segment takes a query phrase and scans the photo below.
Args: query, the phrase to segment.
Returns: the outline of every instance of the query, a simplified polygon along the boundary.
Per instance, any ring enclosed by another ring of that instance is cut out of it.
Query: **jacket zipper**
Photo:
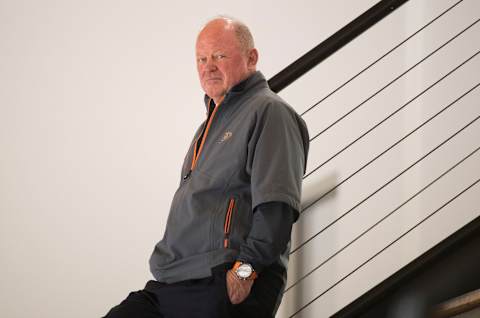
[[[199,140],[199,137],[196,141],[193,148],[193,153],[191,165],[190,169],[187,173],[183,178],[185,180],[189,178],[192,172],[195,168],[197,164],[198,160],[199,157],[203,149],[209,130],[216,113],[221,104],[220,102],[218,105],[216,105],[212,112],[204,129],[203,136],[201,139],[199,148],[197,154],[197,148]],[[210,106],[211,101],[210,99],[209,104]]]
[[[224,248],[228,248],[229,244],[229,239],[231,228],[231,223],[233,212],[235,205],[235,201],[232,197],[229,201],[229,203],[225,219],[224,228],[224,243],[223,241]]]

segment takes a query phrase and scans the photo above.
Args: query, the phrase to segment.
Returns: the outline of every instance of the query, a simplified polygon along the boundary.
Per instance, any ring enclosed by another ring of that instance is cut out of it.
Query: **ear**
[[[256,65],[258,61],[258,53],[257,49],[253,48],[248,53],[248,60],[247,64],[249,69],[256,69]]]

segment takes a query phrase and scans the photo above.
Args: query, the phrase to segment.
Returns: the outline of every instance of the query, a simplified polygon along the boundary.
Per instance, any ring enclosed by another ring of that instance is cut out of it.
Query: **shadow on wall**
[[[324,211],[323,206],[326,201],[333,200],[337,193],[337,189],[333,190],[339,181],[339,174],[333,171],[321,179],[320,179],[303,184],[302,195],[302,213],[299,218],[306,217],[302,215],[305,211],[308,211],[308,215],[315,213],[329,212],[332,213],[332,211]],[[302,288],[298,288],[294,294],[293,306],[297,309],[301,307],[306,296]],[[292,241],[295,242],[301,243],[302,237],[301,233],[304,232],[301,225],[306,223],[300,222],[295,225],[295,229],[292,234]],[[289,268],[289,276],[293,279],[290,281],[295,282],[298,280],[300,273],[298,268],[294,267]],[[302,264],[307,261],[303,253],[293,256],[298,258],[295,263]],[[303,209],[308,208],[307,210]]]
[[[327,175],[322,179],[316,180],[303,185],[302,194],[302,212],[307,206],[309,211],[311,212],[310,209],[318,208],[321,203],[334,197],[337,190],[331,190],[336,187],[339,181],[338,173],[333,171],[328,175]],[[322,196],[322,199],[315,203],[315,201]],[[331,192],[326,195],[325,194],[330,191]],[[308,206],[312,205],[311,207]]]

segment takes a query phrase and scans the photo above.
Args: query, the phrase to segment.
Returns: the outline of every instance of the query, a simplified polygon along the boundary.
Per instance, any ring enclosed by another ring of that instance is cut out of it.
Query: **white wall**
[[[221,13],[236,16],[251,26],[260,52],[260,68],[268,78],[374,4],[375,0],[347,1],[199,1],[66,1],[0,0],[0,270],[0,312],[3,317],[99,317],[133,290],[140,289],[150,277],[147,262],[153,246],[162,236],[171,197],[178,183],[180,164],[192,133],[204,116],[202,97],[195,71],[193,47],[197,31],[208,18]],[[320,83],[307,83],[307,90],[330,86],[330,80],[325,79]],[[331,74],[348,70],[349,64],[334,65]],[[292,103],[300,112],[306,106],[292,97]]]

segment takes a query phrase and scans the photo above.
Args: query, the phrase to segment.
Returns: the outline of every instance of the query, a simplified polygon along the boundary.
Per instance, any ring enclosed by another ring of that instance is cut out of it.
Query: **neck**
[[[236,83],[230,88],[225,92],[223,93],[225,94],[218,97],[212,98],[216,105],[220,104],[224,99],[228,91],[233,87],[234,87],[240,83],[244,81],[248,78],[252,76],[256,71],[255,69],[253,70],[252,70],[248,73],[240,80]]]
[[[215,104],[215,105],[219,105],[223,100],[225,96],[226,95],[222,95],[222,96],[216,98],[212,98]]]

